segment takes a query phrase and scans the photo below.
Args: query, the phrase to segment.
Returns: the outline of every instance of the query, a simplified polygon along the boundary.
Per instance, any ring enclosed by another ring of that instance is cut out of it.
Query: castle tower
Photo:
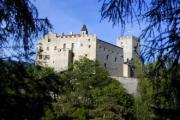
[[[81,35],[88,35],[88,31],[86,26],[85,23],[81,29]]]
[[[137,56],[140,54],[140,50],[138,38],[137,38],[133,36],[122,36],[124,37],[119,37],[117,40],[117,44],[116,42],[117,46],[118,46],[122,48],[123,48],[123,56],[124,60],[123,71],[123,76],[128,77],[132,77],[136,76],[134,74],[134,65],[133,67],[132,62],[135,58],[136,59],[140,58]]]
[[[123,47],[123,52],[124,62],[126,62],[130,60],[135,59],[137,56],[138,58],[139,51],[140,51],[138,38],[137,38],[133,36],[122,36],[124,37],[119,37],[117,40],[117,46],[121,47],[122,49]]]

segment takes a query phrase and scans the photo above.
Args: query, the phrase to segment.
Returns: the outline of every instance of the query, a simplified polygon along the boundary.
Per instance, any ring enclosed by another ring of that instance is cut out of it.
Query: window
[[[45,48],[48,50],[49,50],[49,47]]]
[[[40,45],[39,50],[39,52],[43,52],[43,49]]]
[[[105,62],[104,65],[105,69],[107,66]]]
[[[59,49],[59,52],[61,52],[61,49]]]
[[[66,44],[63,44],[63,49],[66,49]]]
[[[114,51],[111,52],[114,53]]]
[[[83,46],[82,42],[80,45],[81,46]]]
[[[50,40],[52,39],[48,38],[48,42],[52,41]]]
[[[105,47],[104,50],[105,52]]]
[[[109,59],[109,55],[106,55],[106,59],[108,60]]]
[[[73,51],[74,47],[74,43],[72,43],[71,48]]]
[[[42,55],[39,55],[39,59],[42,59]]]
[[[85,58],[86,57],[89,55],[85,54]]]
[[[115,57],[115,63],[117,61],[117,57]]]
[[[54,50],[57,50],[57,46],[56,47],[55,45]]]
[[[90,42],[90,39],[87,40]]]
[[[87,46],[90,48],[91,48],[91,45]]]
[[[49,60],[50,59],[50,55],[45,55],[44,61],[45,60]]]

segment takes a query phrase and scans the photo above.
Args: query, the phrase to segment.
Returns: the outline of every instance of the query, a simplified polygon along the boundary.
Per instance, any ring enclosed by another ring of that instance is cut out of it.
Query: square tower
[[[134,59],[138,60],[139,59],[140,49],[138,38],[137,38],[133,36],[121,36],[123,37],[119,37],[117,40],[117,46],[118,46],[122,48],[123,48],[123,56],[124,60],[122,61],[124,61],[123,68],[123,76],[126,77],[135,77],[135,73],[134,70],[135,68],[133,64],[133,60],[136,60]]]
[[[123,52],[124,62],[129,62],[127,61],[134,59],[139,57],[137,56],[141,53],[139,53],[140,51],[138,38],[137,38],[133,36],[121,36],[123,37],[119,37],[117,40],[117,46],[121,47],[122,49],[123,47]]]

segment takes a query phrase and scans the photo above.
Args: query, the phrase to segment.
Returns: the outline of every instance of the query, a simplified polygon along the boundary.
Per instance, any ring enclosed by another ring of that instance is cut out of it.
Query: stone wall
[[[119,47],[103,41],[98,39],[97,41],[96,52],[96,59],[98,60],[102,67],[103,67],[109,71],[110,75],[115,76],[123,76],[123,52],[122,48]]]
[[[135,95],[137,92],[138,79],[136,78],[122,77],[111,77],[113,78],[120,82],[127,91],[130,95],[131,94]]]

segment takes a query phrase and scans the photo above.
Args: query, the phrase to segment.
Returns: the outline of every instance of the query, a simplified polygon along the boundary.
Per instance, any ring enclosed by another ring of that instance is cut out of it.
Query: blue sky
[[[60,34],[63,32],[66,34],[68,34],[71,32],[75,33],[79,33],[81,28],[83,24],[86,24],[88,28],[89,33],[91,34],[95,34],[101,39],[108,42],[115,44],[116,40],[118,36],[121,36],[121,28],[117,26],[113,28],[111,23],[110,23],[106,20],[104,20],[100,22],[101,19],[100,12],[99,13],[102,4],[97,1],[99,0],[36,0],[35,2],[35,6],[37,7],[39,14],[40,17],[47,17],[50,21],[53,26],[53,32]],[[136,22],[133,26],[129,24],[126,27],[124,35],[132,35],[130,34],[137,36],[140,34],[140,27],[139,27]]]

